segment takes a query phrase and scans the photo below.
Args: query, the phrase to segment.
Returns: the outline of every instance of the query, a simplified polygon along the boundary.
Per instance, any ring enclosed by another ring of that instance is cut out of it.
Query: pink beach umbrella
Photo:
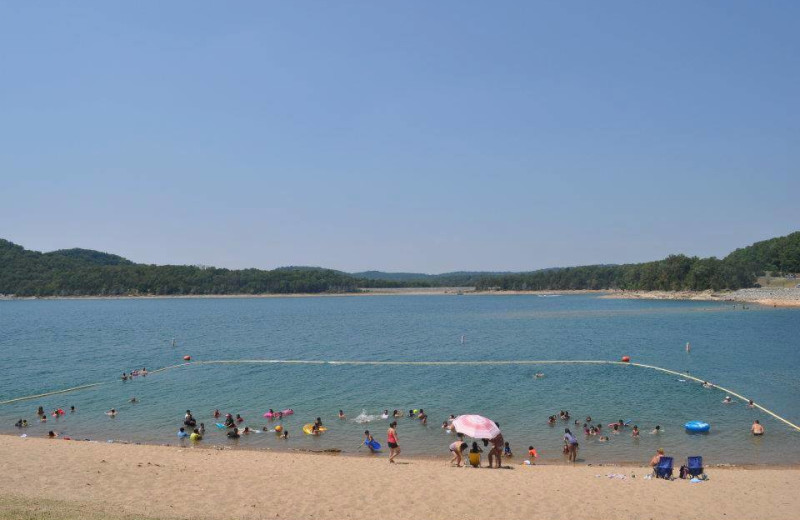
[[[500,434],[500,430],[493,420],[477,415],[461,415],[453,420],[452,424],[457,433],[461,433],[472,438],[479,439],[492,439]]]

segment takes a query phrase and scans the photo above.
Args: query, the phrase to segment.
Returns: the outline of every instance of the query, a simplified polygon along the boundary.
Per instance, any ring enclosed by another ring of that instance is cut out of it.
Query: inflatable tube
[[[381,444],[374,440],[372,441],[365,440],[364,443],[367,447],[371,448],[373,451],[377,451],[381,449]]]
[[[690,421],[684,424],[685,430],[689,433],[704,433],[710,431],[710,426],[707,422],[700,421],[694,420],[696,421]]]
[[[227,427],[222,423],[215,423],[216,427],[220,429],[224,429]]]
[[[263,417],[268,418],[273,418],[276,414],[269,412],[267,412],[263,414]]]
[[[305,425],[304,425],[302,429],[305,434],[312,435],[312,433],[313,423],[309,423]],[[327,431],[327,427],[319,427],[317,432],[321,433]]]
[[[185,356],[183,356],[183,360],[188,361],[192,360],[191,359],[191,356],[187,355]]]
[[[284,416],[291,415],[295,414],[294,413],[293,409],[286,409],[281,412]]]

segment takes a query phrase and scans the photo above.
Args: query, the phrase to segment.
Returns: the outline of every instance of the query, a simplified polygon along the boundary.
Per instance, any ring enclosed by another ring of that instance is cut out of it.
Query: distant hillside
[[[757,243],[735,251],[722,260],[712,257],[708,258],[688,257],[684,255],[672,255],[663,260],[636,264],[606,266],[602,265],[573,267],[542,272],[516,274],[483,278],[476,285],[477,290],[560,290],[591,289],[662,290],[666,291],[687,290],[709,290],[736,289],[753,286],[759,273],[765,270],[800,271],[800,231],[790,235]]]
[[[19,296],[155,295],[194,295],[347,292],[357,291],[357,280],[345,274],[321,268],[297,268],[269,271],[254,269],[235,270],[189,266],[135,264],[121,257],[89,250],[75,249],[45,253],[31,251],[5,240],[0,240],[0,294],[11,294]]]
[[[785,273],[800,273],[800,231],[785,236],[757,242],[747,247],[737,249],[726,257],[727,261],[751,264],[757,271],[768,271],[774,274]]]
[[[29,250],[0,238],[0,294],[23,296],[152,295],[182,295],[332,293],[354,292],[365,287],[412,287],[473,286],[480,290],[556,290],[579,289],[683,290],[734,289],[752,286],[760,272],[800,272],[800,231],[786,236],[763,241],[735,251],[723,259],[673,255],[659,261],[622,265],[600,265],[547,269],[522,273],[456,272],[433,275],[417,273],[390,273],[372,271],[350,274],[318,267],[286,267],[273,270],[246,269],[236,270],[197,266],[155,265],[137,264],[117,255],[84,249],[68,249],[45,253]]]
[[[112,265],[132,265],[133,262],[117,255],[85,249],[77,248],[59,250],[47,253],[43,253],[43,256],[57,257],[58,256],[73,259],[78,261],[85,265],[95,265],[99,266]]]

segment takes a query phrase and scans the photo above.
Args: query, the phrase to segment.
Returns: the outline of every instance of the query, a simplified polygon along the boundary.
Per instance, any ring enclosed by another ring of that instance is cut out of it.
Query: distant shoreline
[[[800,288],[760,288],[742,289],[735,291],[645,291],[610,289],[598,290],[552,290],[530,291],[476,291],[474,287],[435,287],[433,288],[364,288],[356,292],[330,293],[292,293],[201,295],[125,295],[103,296],[99,295],[79,296],[58,296],[30,297],[0,296],[0,300],[106,300],[129,299],[249,299],[272,298],[350,297],[383,296],[483,296],[538,295],[536,296],[592,294],[605,299],[674,300],[748,303],[774,307],[800,307]]]

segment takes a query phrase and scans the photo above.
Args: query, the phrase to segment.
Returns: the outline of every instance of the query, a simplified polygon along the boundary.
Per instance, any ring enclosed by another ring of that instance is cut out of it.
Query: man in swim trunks
[[[751,427],[751,430],[752,434],[756,436],[760,436],[764,434],[764,428],[757,419],[756,419]]]
[[[488,454],[488,461],[489,459],[488,467],[491,468],[492,466],[493,458],[496,458],[497,462],[496,467],[499,468],[501,467],[501,459],[505,441],[501,432],[499,434],[489,441],[493,444]]]

